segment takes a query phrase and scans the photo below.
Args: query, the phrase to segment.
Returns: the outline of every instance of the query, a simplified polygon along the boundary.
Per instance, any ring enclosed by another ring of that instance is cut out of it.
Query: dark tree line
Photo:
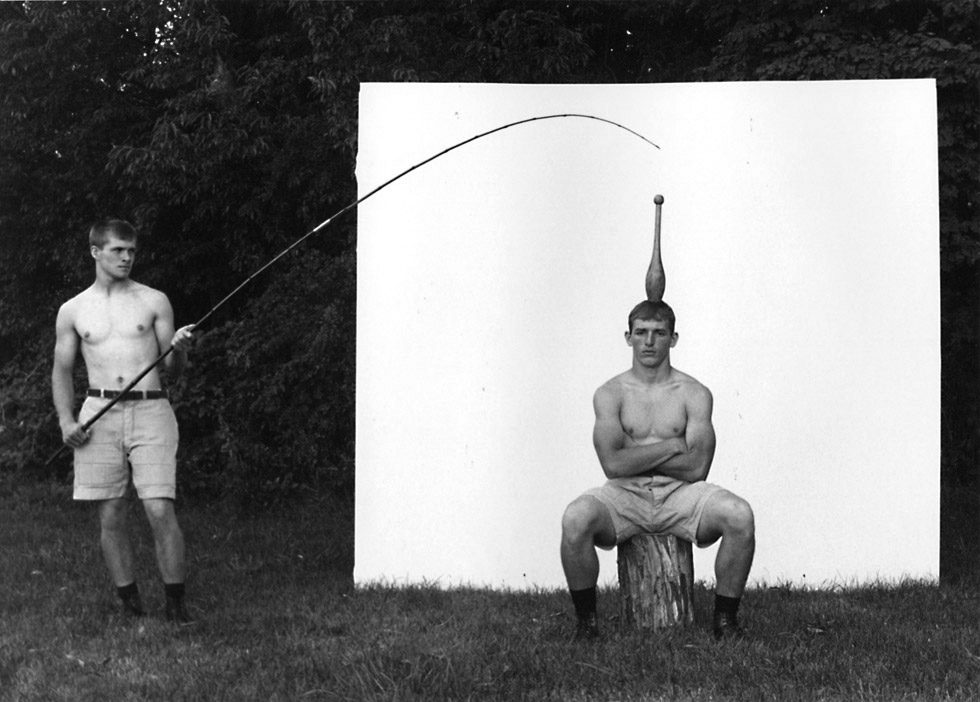
[[[127,217],[146,234],[137,279],[168,292],[180,323],[191,322],[287,244],[356,197],[357,95],[363,81],[516,82],[550,83],[935,78],[938,86],[941,206],[944,548],[974,548],[978,527],[980,404],[980,213],[980,7],[972,0],[661,0],[654,2],[385,1],[381,2],[225,2],[218,0],[121,0],[103,3],[1,3],[0,14],[0,465],[6,476],[43,476],[42,462],[60,445],[47,382],[57,305],[90,282],[92,269],[83,235],[92,221],[110,213]],[[355,218],[349,216],[309,242],[222,309],[204,330],[190,370],[174,387],[182,430],[182,487],[193,493],[268,501],[311,491],[353,489]],[[47,471],[63,478],[69,467],[64,459]]]

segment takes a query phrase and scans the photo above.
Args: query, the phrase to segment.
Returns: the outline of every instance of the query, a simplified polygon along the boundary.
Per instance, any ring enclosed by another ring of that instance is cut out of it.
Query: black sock
[[[128,600],[138,595],[139,593],[137,584],[135,581],[127,585],[116,587],[117,593],[120,599],[124,600]]]
[[[164,583],[165,594],[168,599],[182,599],[184,596],[184,582],[178,583]]]
[[[715,599],[715,613],[729,615],[734,618],[737,614],[740,602],[740,598],[736,597],[728,597],[716,594]]]
[[[117,586],[116,590],[125,610],[130,614],[136,616],[144,616],[144,612],[140,598],[138,587],[135,581],[127,585],[121,586]]]
[[[597,603],[597,590],[595,587],[578,590],[570,590],[577,617],[581,619],[588,618],[596,613]]]

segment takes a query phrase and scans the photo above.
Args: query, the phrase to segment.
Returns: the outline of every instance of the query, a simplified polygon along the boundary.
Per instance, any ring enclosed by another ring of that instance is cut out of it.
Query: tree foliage
[[[0,79],[3,143],[0,147],[0,227],[4,233],[0,335],[4,420],[0,451],[5,463],[43,458],[59,444],[41,359],[50,357],[51,324],[59,303],[91,282],[84,233],[91,222],[112,212],[130,219],[145,234],[136,278],[169,293],[179,323],[192,322],[289,243],[356,197],[354,169],[358,88],[362,81],[420,80],[558,80],[586,62],[590,51],[554,12],[489,3],[292,3],[184,2],[128,0],[111,3],[27,3],[0,7]],[[338,222],[232,300],[205,330],[190,370],[173,387],[182,430],[182,485],[193,490],[263,497],[308,488],[350,488],[353,457],[354,373],[354,229],[351,220]]]
[[[978,377],[980,218],[977,211],[980,152],[980,10],[973,0],[660,0],[656,2],[508,2],[501,0],[246,3],[217,0],[119,0],[105,3],[0,3],[0,396],[0,458],[6,467],[49,455],[59,444],[46,381],[54,315],[59,303],[89,283],[92,271],[83,236],[90,222],[108,214],[124,215],[145,234],[137,278],[169,293],[180,324],[193,321],[290,242],[356,197],[357,94],[362,81],[604,82],[936,78],[938,88],[943,288],[945,485],[977,485]],[[205,493],[272,496],[313,488],[350,489],[353,458],[355,233],[353,219],[340,220],[256,281],[220,311],[203,331],[190,370],[173,388],[181,422],[184,486]]]

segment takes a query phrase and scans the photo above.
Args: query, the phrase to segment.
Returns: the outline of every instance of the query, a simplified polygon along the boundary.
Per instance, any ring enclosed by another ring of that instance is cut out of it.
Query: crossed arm
[[[596,418],[593,441],[602,468],[608,478],[618,478],[651,473],[664,475],[688,482],[704,481],[709,473],[715,449],[715,436],[711,419],[713,401],[710,392],[702,386],[693,386],[685,400],[687,422],[684,437],[674,437],[648,444],[634,444],[624,431],[620,417],[621,400],[609,387],[603,386],[595,393],[594,404]]]

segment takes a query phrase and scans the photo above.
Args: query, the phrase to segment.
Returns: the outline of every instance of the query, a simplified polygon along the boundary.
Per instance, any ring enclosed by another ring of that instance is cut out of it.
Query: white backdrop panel
[[[821,584],[939,575],[939,275],[935,84],[928,81],[543,86],[467,84],[364,84],[360,98],[358,181],[362,195],[402,170],[461,140],[508,122],[553,113],[589,113],[620,122],[660,145],[659,152],[623,130],[592,120],[565,118],[528,123],[475,141],[419,169],[364,203],[358,211],[358,284],[355,580],[521,588],[564,585],[558,554],[561,512],[573,497],[604,479],[591,445],[592,395],[597,385],[630,365],[623,337],[628,310],[640,299],[652,241],[654,193],[664,193],[663,240],[668,300],[677,311],[679,339],[673,363],[713,390],[718,448],[710,479],[748,498],[757,512],[758,548],[751,583]],[[696,553],[696,577],[712,582],[715,547]],[[602,583],[615,582],[615,554],[602,556]]]

